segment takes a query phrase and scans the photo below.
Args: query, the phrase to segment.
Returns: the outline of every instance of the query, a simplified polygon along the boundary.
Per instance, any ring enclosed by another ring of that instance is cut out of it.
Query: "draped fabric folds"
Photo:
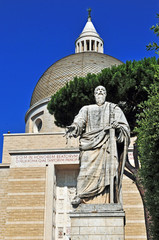
[[[110,155],[110,138],[109,131],[111,127],[110,120],[110,107],[112,107],[114,114],[114,121],[118,124],[118,128],[115,131],[115,137],[113,140],[114,149],[113,156],[113,176],[114,180],[115,190],[114,200],[117,202],[121,202],[122,178],[125,164],[130,132],[128,123],[121,109],[116,105],[112,103],[106,102],[101,106],[95,105],[84,106],[79,113],[75,118],[73,123],[77,125],[77,132],[76,136],[80,136],[80,170],[79,175],[77,181],[77,196],[82,199],[96,196],[103,192],[106,187],[110,185],[111,160]]]

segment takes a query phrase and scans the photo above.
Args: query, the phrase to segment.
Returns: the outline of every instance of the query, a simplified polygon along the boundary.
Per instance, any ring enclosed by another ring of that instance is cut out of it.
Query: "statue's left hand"
[[[120,126],[117,121],[115,121],[112,123],[112,127],[115,129],[119,129],[120,127]]]

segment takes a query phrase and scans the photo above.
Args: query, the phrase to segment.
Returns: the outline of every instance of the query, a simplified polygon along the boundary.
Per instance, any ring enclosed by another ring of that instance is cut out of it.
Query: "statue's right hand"
[[[75,137],[77,132],[77,126],[74,124],[73,124],[69,126],[66,126],[66,131],[65,136],[69,137],[72,138],[70,137]]]

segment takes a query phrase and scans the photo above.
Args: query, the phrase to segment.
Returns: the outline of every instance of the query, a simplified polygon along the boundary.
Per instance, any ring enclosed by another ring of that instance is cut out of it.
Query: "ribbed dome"
[[[95,73],[95,74],[99,72],[103,69],[109,67],[113,65],[118,65],[122,63],[122,62],[117,59],[110,56],[102,53],[92,52],[83,52],[81,53],[73,54],[63,58],[60,60],[56,62],[45,71],[45,72],[39,80],[34,90],[31,101],[30,106],[34,105],[36,103],[41,100],[51,96],[53,95],[69,81],[74,79],[74,77],[81,77],[85,76],[89,73]]]

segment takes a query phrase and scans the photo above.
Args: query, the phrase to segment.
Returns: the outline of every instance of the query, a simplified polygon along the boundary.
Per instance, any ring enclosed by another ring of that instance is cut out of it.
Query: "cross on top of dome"
[[[88,14],[88,19],[92,20],[91,19],[91,13],[92,9],[90,7],[88,10],[87,8]]]

